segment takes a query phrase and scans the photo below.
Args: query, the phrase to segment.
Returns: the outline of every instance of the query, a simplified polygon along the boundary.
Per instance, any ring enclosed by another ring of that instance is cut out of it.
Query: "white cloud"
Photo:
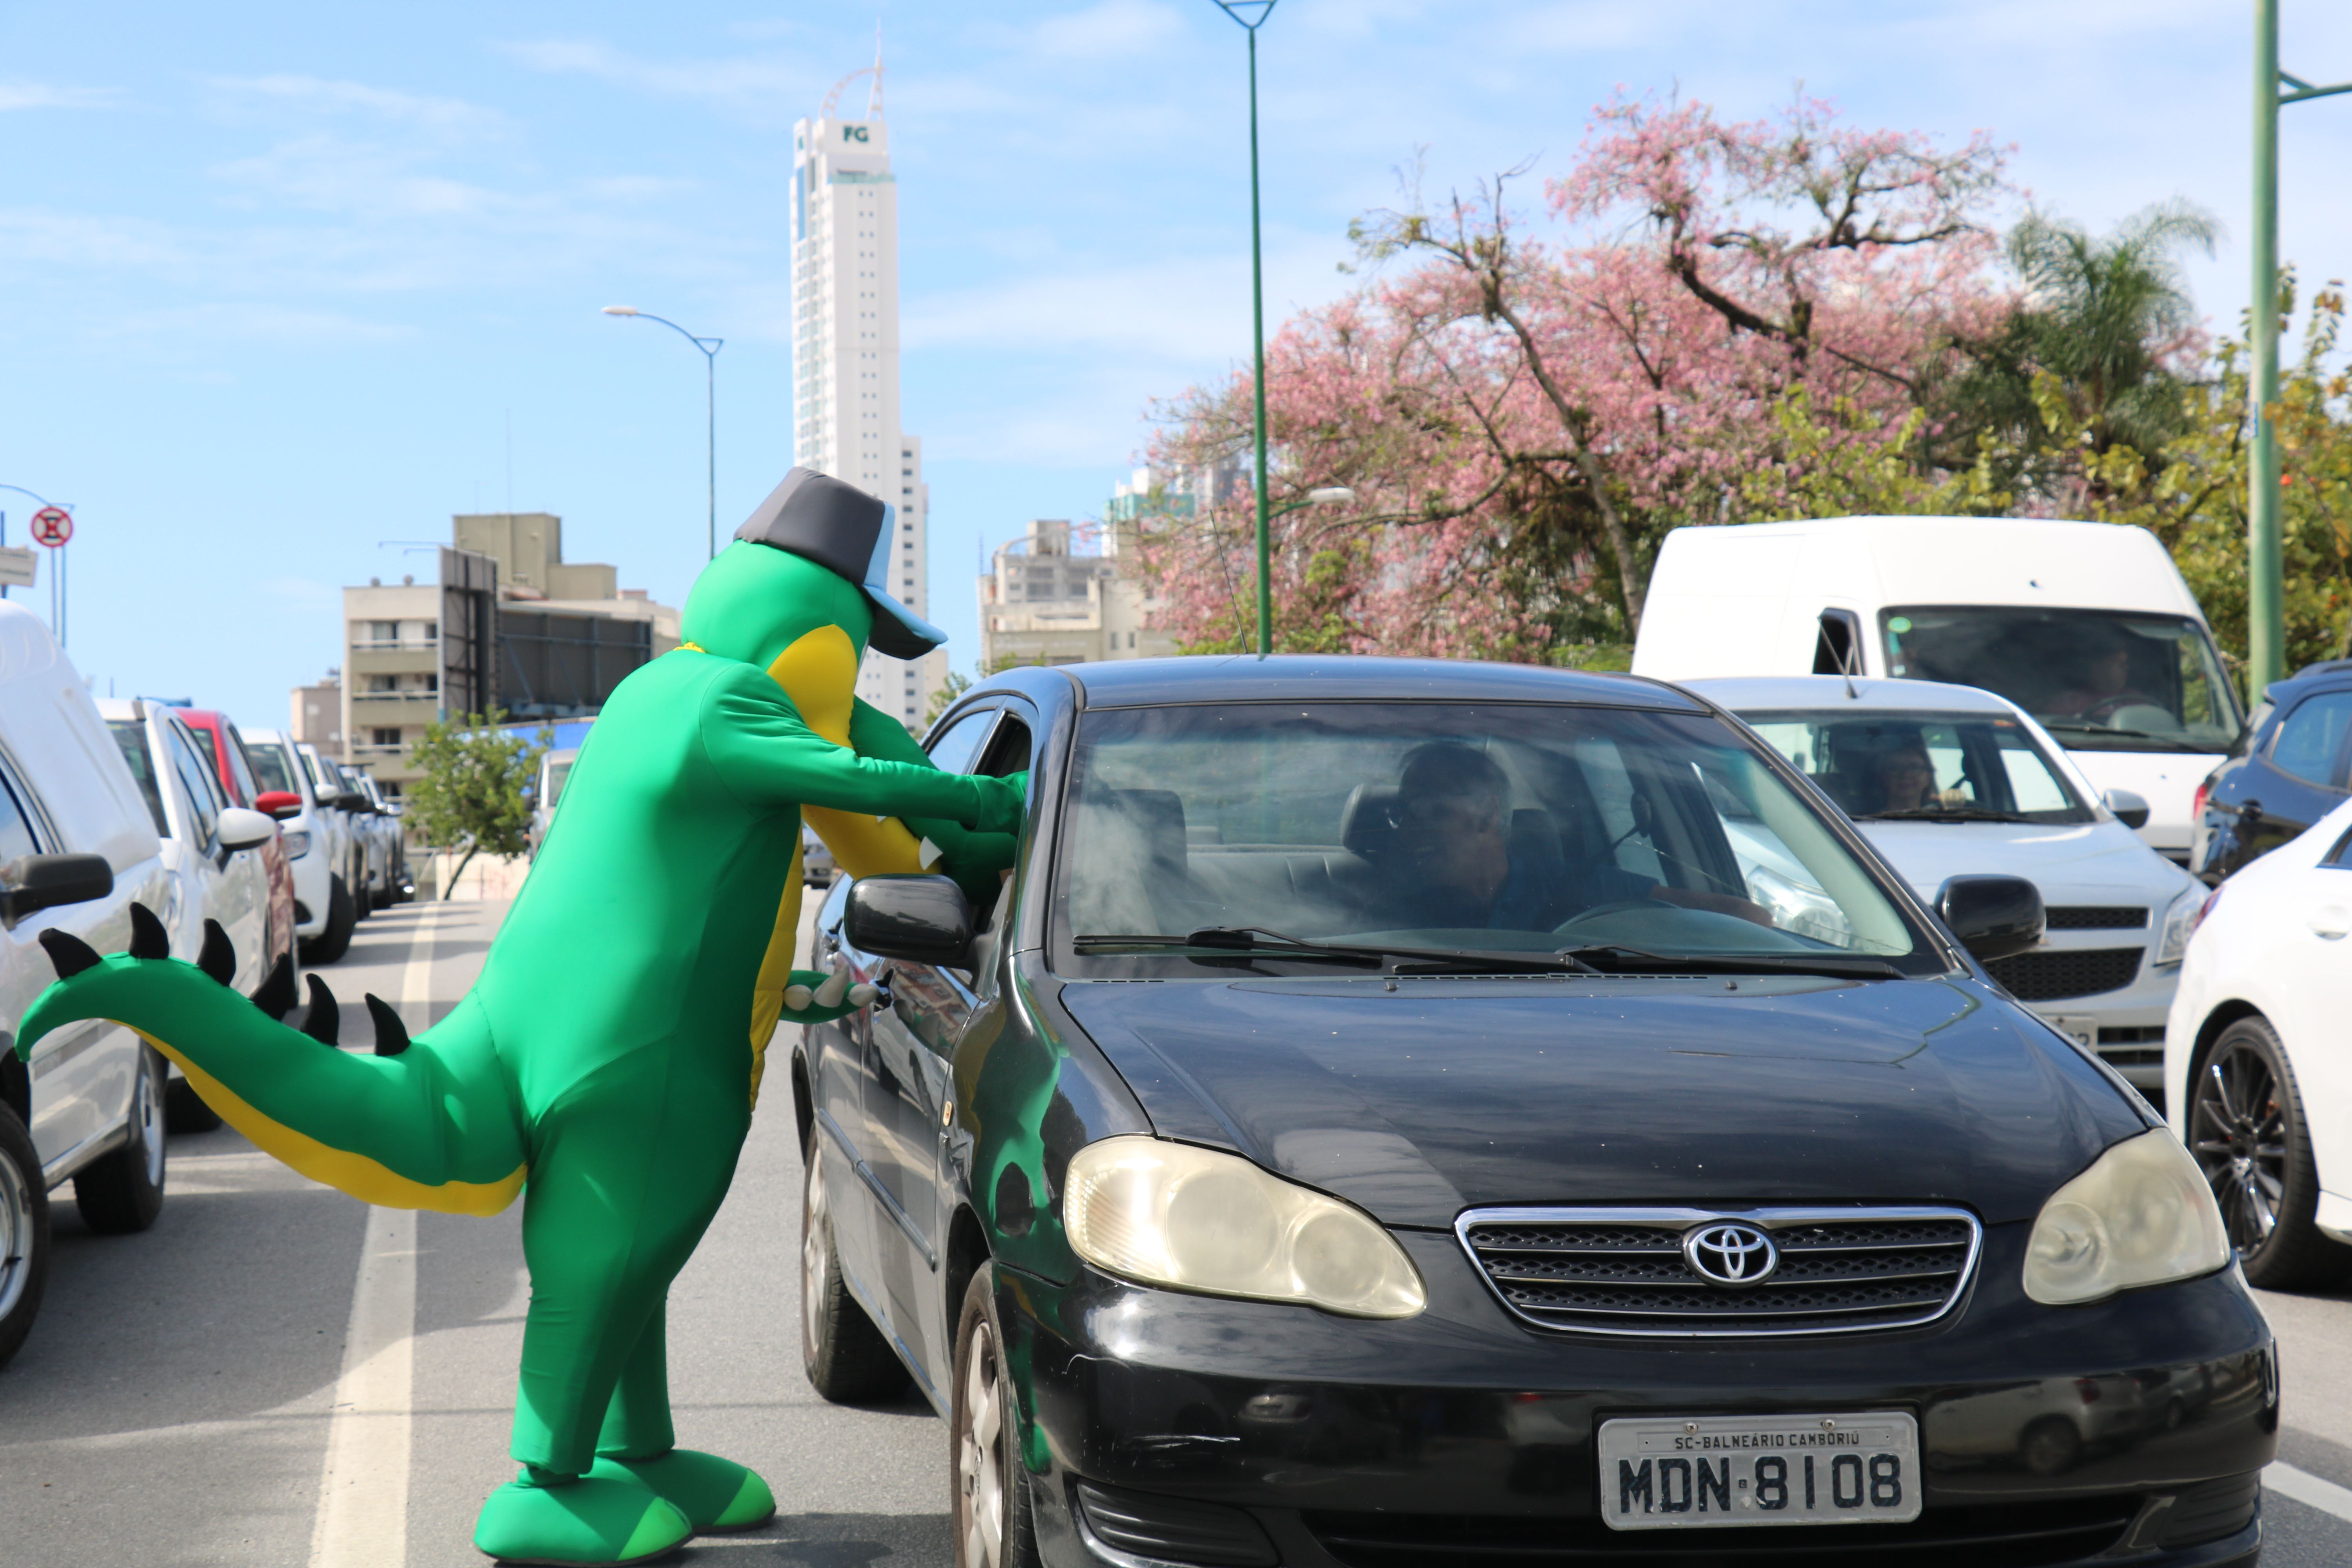
[[[110,321],[95,335],[107,340],[182,347],[264,343],[314,350],[337,350],[381,345],[415,337],[416,329],[404,324],[370,321],[337,311],[246,302],[210,302],[173,309],[136,312]]]
[[[99,109],[117,106],[121,100],[117,89],[68,87],[20,82],[0,82],[0,112],[43,109]]]
[[[664,61],[636,57],[595,39],[512,40],[494,46],[499,53],[530,69],[550,75],[583,76],[656,95],[704,101],[763,125],[786,124],[809,110],[820,73],[801,61],[771,55],[746,55],[716,59]]]
[[[210,85],[231,100],[247,107],[271,105],[332,113],[355,113],[378,120],[414,126],[446,136],[472,135],[501,127],[505,117],[497,110],[454,99],[413,95],[350,81],[296,75],[274,75],[260,78],[215,78]]]
[[[1040,22],[1030,30],[1030,47],[1042,58],[1059,60],[1101,62],[1137,58],[1176,44],[1192,32],[1187,21],[1172,6],[1159,0],[1098,0],[1096,5]]]

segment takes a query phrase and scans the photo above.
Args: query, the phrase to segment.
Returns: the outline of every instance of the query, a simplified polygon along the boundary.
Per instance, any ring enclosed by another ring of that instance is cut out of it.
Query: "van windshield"
[[[1712,717],[1572,705],[1314,701],[1094,710],[1081,720],[1070,778],[1068,829],[1057,864],[1057,946],[1083,972],[1173,973],[1202,958],[1191,950],[1264,940],[1268,946],[1435,955],[1552,954],[1619,949],[1703,965],[1709,959],[1822,965],[1893,959],[1919,973],[1944,967],[1878,880],[1825,819],[1734,727]]]
[[[1888,670],[1893,676],[1982,688],[2006,698],[2032,713],[2069,750],[2222,752],[2241,733],[2241,711],[2208,631],[2189,617],[2077,610],[2038,610],[2011,606],[1918,606],[1886,609],[1880,616]]]

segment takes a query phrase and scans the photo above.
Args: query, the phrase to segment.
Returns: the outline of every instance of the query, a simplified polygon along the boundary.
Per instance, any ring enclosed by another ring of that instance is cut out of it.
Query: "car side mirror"
[[[875,956],[940,967],[970,970],[972,960],[972,912],[968,900],[954,879],[944,875],[874,875],[857,879],[848,892],[843,917],[843,934],[850,946]]]
[[[334,804],[342,809],[355,814],[363,813],[370,809],[370,804],[364,795],[357,792],[347,791],[338,794],[334,798]]]
[[[2102,804],[2126,826],[2137,830],[2145,826],[2151,814],[2151,807],[2146,798],[2134,792],[2122,789],[2109,789],[2102,795]]]
[[[254,804],[254,809],[274,819],[284,820],[299,817],[303,808],[303,803],[299,795],[289,791],[268,791],[258,794]]]
[[[275,838],[278,831],[275,819],[260,811],[233,806],[225,808],[219,814],[216,832],[221,847],[233,852],[256,847]]]
[[[1961,875],[1949,878],[1941,885],[1936,901],[1937,911],[1960,944],[1981,963],[2026,952],[2043,940],[2046,912],[2038,889],[2027,879],[1998,875]]]
[[[0,869],[0,919],[11,927],[31,913],[49,908],[105,898],[113,891],[113,868],[105,857],[92,854],[39,854],[19,858]]]

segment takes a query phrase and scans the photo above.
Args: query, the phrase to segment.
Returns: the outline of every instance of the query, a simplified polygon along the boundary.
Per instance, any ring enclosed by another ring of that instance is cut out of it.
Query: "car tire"
[[[166,1066],[162,1056],[142,1042],[139,1048],[139,1075],[134,1084],[129,1117],[129,1134],[126,1142],[78,1173],[74,1179],[77,1205],[86,1224],[100,1234],[131,1234],[148,1229],[163,1211],[167,1168],[165,1129]]]
[[[900,1394],[909,1379],[888,1341],[845,1285],[835,1244],[821,1142],[812,1139],[804,1172],[802,1259],[802,1341],[804,1371],[811,1386],[828,1403],[850,1405],[877,1403]]]
[[[320,934],[303,946],[301,955],[305,963],[325,964],[339,961],[348,950],[356,919],[352,894],[341,877],[331,875],[326,921]]]
[[[10,1107],[0,1104],[0,1366],[5,1366],[26,1339],[42,1301],[51,1253],[49,1205],[37,1155],[23,1122]]]
[[[353,868],[353,875],[346,884],[353,890],[352,897],[355,921],[367,920],[373,910],[373,895],[368,887],[363,866]]]
[[[2189,1148],[2213,1191],[2248,1281],[2263,1289],[2290,1289],[2333,1284],[2352,1274],[2352,1249],[2327,1237],[2315,1225],[2320,1181],[2294,1067],[2273,1027],[2257,1015],[2231,1023],[2200,1058],[2189,1080]]]
[[[1017,1392],[1003,1352],[1004,1338],[994,1303],[993,1265],[981,1267],[965,1292],[957,1329],[949,1428],[951,1518],[956,1568],[1039,1568],[1040,1562],[1020,1430]]]
[[[205,1102],[184,1079],[173,1079],[169,1082],[165,1099],[165,1123],[167,1131],[173,1134],[198,1133],[217,1130],[224,1124],[221,1115]]]

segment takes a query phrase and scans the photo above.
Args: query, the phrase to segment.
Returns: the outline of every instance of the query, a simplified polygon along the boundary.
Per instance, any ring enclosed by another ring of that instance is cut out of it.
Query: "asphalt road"
[[[505,1452],[526,1290],[516,1209],[491,1220],[372,1211],[295,1175],[226,1130],[172,1138],[166,1211],[152,1231],[131,1238],[91,1236],[61,1191],[49,1294],[31,1340],[0,1378],[0,1563],[8,1568],[472,1568],[471,1523],[481,1496],[512,1472]],[[752,1463],[776,1487],[782,1510],[769,1529],[696,1544],[679,1562],[750,1568],[938,1568],[949,1563],[944,1426],[916,1398],[888,1409],[845,1410],[818,1402],[802,1377],[797,1353],[799,1159],[788,1111],[772,1100],[758,1116],[730,1200],[671,1295],[672,1385],[681,1441]],[[2265,1298],[2285,1359],[2285,1479],[2324,1507],[2269,1492],[2267,1565],[2297,1568],[2352,1563],[2352,1295]],[[320,972],[342,1000],[346,1046],[370,1046],[364,991],[398,1001],[413,1032],[447,1010],[470,984],[504,906],[461,903],[387,910],[361,926],[346,960]]]

